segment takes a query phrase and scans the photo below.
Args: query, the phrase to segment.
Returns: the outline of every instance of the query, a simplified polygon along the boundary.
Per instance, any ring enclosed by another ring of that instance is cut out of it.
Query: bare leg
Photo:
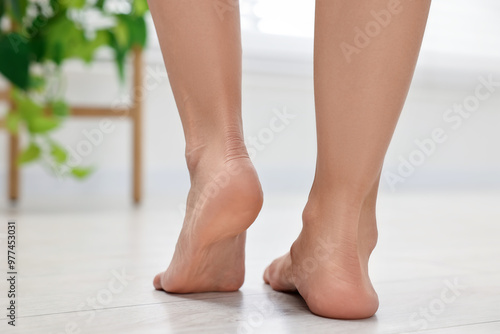
[[[186,140],[186,158],[191,180],[191,187],[187,201],[186,216],[173,258],[167,270],[157,275],[153,281],[156,289],[179,293],[211,291],[230,291],[239,289],[244,279],[244,262],[245,232],[257,216],[262,205],[262,194],[259,181],[244,144],[241,121],[241,48],[238,7],[227,7],[221,12],[216,0],[199,1],[193,0],[148,0],[160,42],[171,85],[182,122]]]
[[[318,141],[318,153],[315,179],[303,216],[303,230],[292,246],[290,253],[274,261],[265,271],[264,280],[277,290],[297,290],[305,300],[312,312],[322,316],[348,319],[371,317],[378,309],[378,298],[368,275],[368,260],[377,240],[375,209],[377,191],[383,160],[407,94],[418,55],[431,0],[410,1],[368,0],[359,1],[343,0],[316,0],[315,68],[315,95]],[[356,48],[354,40],[359,28],[364,31],[368,22],[378,23],[372,11],[382,11],[390,13],[389,22],[379,23],[380,31],[372,30],[369,45],[354,52],[344,42]]]

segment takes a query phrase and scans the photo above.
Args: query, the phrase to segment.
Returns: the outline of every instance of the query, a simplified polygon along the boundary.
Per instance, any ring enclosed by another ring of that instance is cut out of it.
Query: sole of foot
[[[250,159],[244,157],[224,162],[201,171],[195,175],[191,175],[191,187],[187,201],[186,215],[171,263],[166,271],[158,274],[154,279],[154,287],[158,290],[162,290],[172,293],[189,293],[223,291],[234,291],[239,289],[243,283],[245,272],[245,247],[246,231],[258,216],[263,202],[263,195],[258,177]]]

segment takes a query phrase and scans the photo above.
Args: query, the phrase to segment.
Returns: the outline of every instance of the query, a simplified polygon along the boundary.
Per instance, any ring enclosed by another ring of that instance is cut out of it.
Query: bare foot
[[[244,155],[230,158],[217,159],[210,154],[207,158],[190,164],[191,186],[187,201],[186,217],[178,240],[173,258],[167,270],[157,275],[153,281],[156,289],[174,293],[188,293],[214,291],[236,291],[243,285],[245,270],[245,244],[246,230],[256,218],[262,206],[263,196],[258,178],[250,159]]]
[[[304,299],[312,312],[318,315],[331,318],[346,319],[358,319],[370,317],[378,310],[378,298],[369,278],[368,273],[368,260],[377,240],[377,232],[374,206],[365,205],[358,209],[356,205],[346,205],[339,203],[332,205],[332,198],[328,199],[324,196],[316,201],[311,195],[303,214],[303,230],[292,246],[290,252],[274,261],[266,270],[264,274],[264,281],[277,291],[293,291],[297,290]]]

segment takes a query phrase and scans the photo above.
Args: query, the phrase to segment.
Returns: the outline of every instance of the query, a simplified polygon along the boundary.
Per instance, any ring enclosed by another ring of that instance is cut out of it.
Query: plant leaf
[[[13,18],[20,24],[22,24],[23,17],[25,16],[27,4],[27,0],[6,0],[10,2],[10,7],[12,14]]]
[[[5,12],[5,3],[4,1],[0,1],[0,19],[2,18]]]
[[[61,117],[64,117],[70,114],[70,109],[67,103],[61,100],[59,100],[52,103],[52,111],[53,115]]]
[[[75,178],[80,179],[84,179],[90,175],[93,171],[93,168],[89,167],[75,167],[71,169],[71,173]]]
[[[72,51],[72,56],[78,57],[85,61],[85,62],[90,63],[92,60],[96,50],[103,45],[107,45],[109,40],[109,36],[106,32],[102,30],[103,31],[97,31],[94,40],[89,40],[85,39],[81,41],[79,45]]]
[[[143,17],[135,17],[128,15],[120,15],[119,17],[121,21],[123,21],[127,27],[129,32],[129,40],[128,47],[131,48],[135,46],[139,46],[142,48],[145,46],[147,38],[147,32],[146,23]]]
[[[43,117],[37,117],[32,119],[28,124],[28,128],[30,132],[34,134],[39,133],[45,133],[50,131],[56,128],[60,125],[61,121],[57,119],[52,117],[45,117],[41,116]]]
[[[51,149],[50,153],[56,163],[62,164],[62,163],[66,162],[68,156],[67,152],[64,148],[57,144],[53,142],[52,141],[50,145]]]
[[[11,33],[6,35],[0,36],[0,72],[14,85],[24,90],[27,89],[29,82],[29,66],[30,52],[27,41],[24,37],[17,33]]]
[[[67,0],[69,7],[80,9],[84,7],[86,3],[86,0]]]
[[[54,0],[49,0],[49,2],[51,9],[55,11],[59,9],[60,8],[67,8],[67,3],[66,1]]]
[[[119,78],[122,83],[124,82],[125,74],[125,62],[127,51],[127,49],[120,47],[117,42],[115,34],[109,31],[108,33],[109,35],[109,43],[110,47],[114,50],[115,58],[115,62],[117,66]]]
[[[46,43],[45,58],[54,61],[57,65],[61,65],[63,60],[69,58],[79,55],[82,43],[86,42],[83,31],[77,27],[73,21],[67,18],[66,12],[61,12],[60,14],[51,19],[42,32]]]
[[[129,41],[130,33],[129,28],[125,20],[123,19],[124,15],[119,15],[118,18],[116,25],[113,27],[113,31],[115,38],[116,44],[121,48],[127,48],[129,45]]]
[[[96,50],[101,46],[109,44],[109,35],[105,30],[97,31],[95,38],[91,39],[87,38],[83,29],[73,21],[69,19],[65,13],[61,13],[47,24],[47,28],[43,30],[42,38],[46,41],[46,47],[44,51],[45,58],[53,61],[60,66],[64,60],[70,58],[79,58],[87,62],[91,62]]]
[[[31,56],[32,60],[36,62],[40,62],[43,60],[46,50],[46,41],[39,35],[41,34],[37,34],[29,39],[29,47],[31,52]]]
[[[32,119],[36,118],[41,116],[43,108],[32,100],[25,94],[21,91],[17,90],[13,90],[12,95],[13,100],[15,104],[17,111],[20,115],[22,119],[29,123],[30,123]]]
[[[33,142],[31,142],[27,148],[23,151],[20,154],[18,162],[21,164],[25,164],[33,161],[39,158],[40,156],[41,151],[40,147]]]
[[[95,3],[95,7],[96,7],[101,10],[105,9],[104,8],[105,0],[97,0],[96,5]]]
[[[29,89],[31,90],[38,91],[42,91],[45,86],[45,78],[42,76],[36,76],[34,75],[30,77],[29,85]]]
[[[147,0],[135,0],[133,1],[132,14],[133,14],[138,17],[143,17],[144,15],[148,10],[148,5]]]

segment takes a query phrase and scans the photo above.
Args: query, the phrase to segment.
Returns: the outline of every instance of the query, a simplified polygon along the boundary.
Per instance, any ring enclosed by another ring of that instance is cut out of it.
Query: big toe
[[[295,291],[296,289],[293,280],[291,269],[291,263],[290,259],[289,254],[287,254],[273,261],[270,266],[268,266],[264,274],[264,281],[271,286],[274,290],[281,291]]]
[[[263,279],[266,284],[270,284],[269,273],[269,265],[265,270],[263,275]]]
[[[162,279],[164,272],[162,272],[158,274],[154,277],[153,284],[156,290],[163,290],[162,283],[161,285]]]

